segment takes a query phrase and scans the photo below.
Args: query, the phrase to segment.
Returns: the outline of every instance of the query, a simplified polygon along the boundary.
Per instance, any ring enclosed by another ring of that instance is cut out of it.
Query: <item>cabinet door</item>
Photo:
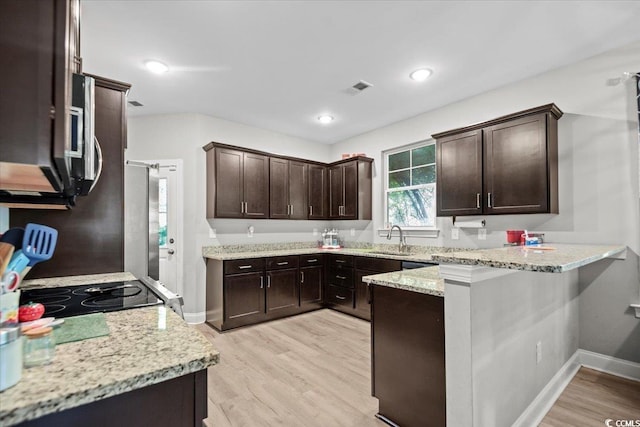
[[[329,182],[329,218],[340,218],[342,212],[342,208],[344,200],[343,169],[342,164],[328,168]]]
[[[245,205],[244,217],[255,218],[268,218],[269,212],[269,157],[251,153],[244,153],[243,184],[244,201]]]
[[[308,167],[308,190],[309,212],[308,219],[323,219],[327,218],[328,200],[327,168],[323,166],[310,164]]]
[[[323,298],[322,296],[323,278],[323,266],[319,265],[319,266],[308,267],[300,269],[300,305],[315,303],[321,303]]]
[[[458,215],[470,215],[482,213],[482,133],[480,129],[470,132],[454,135],[437,140],[437,212],[437,216]]]
[[[288,269],[286,270],[267,271],[267,315],[287,314],[286,312],[299,306],[299,292],[298,269]]]
[[[292,219],[307,219],[308,215],[307,194],[307,164],[301,162],[289,161],[289,203],[291,207],[289,217]]]
[[[357,219],[358,215],[358,165],[357,160],[349,163],[345,163],[343,166],[343,206],[342,219]]]
[[[239,218],[243,216],[243,190],[244,180],[243,169],[244,159],[243,152],[239,151],[222,148],[215,148],[215,217],[220,218]]]
[[[269,158],[269,189],[270,199],[269,206],[270,218],[275,219],[284,219],[289,218],[289,184],[290,180],[289,175],[289,161],[284,159],[276,158]]]
[[[546,131],[546,118],[545,113],[503,123],[484,129],[485,149],[485,214],[504,214],[548,212],[548,185]]]
[[[376,274],[376,272],[367,271],[363,270],[356,270],[355,275],[355,309],[359,317],[369,320],[371,319],[371,312],[370,305],[369,288],[368,284],[362,281],[362,277],[368,275]]]
[[[250,273],[245,274],[225,276],[224,281],[224,320],[234,326],[253,323],[264,319],[265,307],[264,277],[262,273]]]

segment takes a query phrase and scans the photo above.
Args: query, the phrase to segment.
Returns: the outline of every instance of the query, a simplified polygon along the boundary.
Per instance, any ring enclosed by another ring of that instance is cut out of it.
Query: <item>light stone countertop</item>
[[[398,245],[384,244],[379,245],[363,244],[359,247],[347,247],[339,249],[324,249],[313,246],[308,243],[280,243],[282,244],[207,246],[202,248],[203,257],[208,259],[223,260],[229,260],[311,254],[333,254],[348,255],[421,262],[431,262],[433,254],[468,250],[470,249],[421,246],[410,246],[408,253],[399,253]]]
[[[429,267],[365,276],[361,279],[366,283],[400,289],[442,297],[444,296],[444,280],[440,278],[438,266]]]
[[[218,363],[220,355],[200,332],[192,328],[170,309],[160,306],[156,306],[105,313],[107,325],[110,331],[108,336],[57,345],[54,361],[50,365],[23,369],[20,383],[0,393],[0,425],[8,426],[52,413],[61,411],[144,387],[201,370]],[[129,273],[117,273],[108,275],[84,276],[77,278],[59,278],[28,281],[27,286],[48,286],[93,283],[102,283],[133,278]]]
[[[441,264],[458,264],[540,272],[560,273],[578,268],[605,258],[614,257],[625,252],[626,247],[619,245],[584,245],[548,243],[540,246],[525,246],[507,247],[492,249],[484,249],[462,252],[443,253],[433,255],[433,260]]]

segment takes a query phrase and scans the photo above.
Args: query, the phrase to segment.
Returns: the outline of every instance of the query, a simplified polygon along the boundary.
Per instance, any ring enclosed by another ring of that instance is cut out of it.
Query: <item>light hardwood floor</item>
[[[360,427],[385,427],[384,423],[374,418],[377,408],[377,399],[370,396],[370,323],[330,310],[320,310],[305,314],[231,331],[221,334],[205,324],[197,326],[221,353],[221,362],[208,370],[209,416],[205,422],[208,427],[262,427],[273,426],[296,427],[324,427],[331,426]],[[604,419],[640,419],[640,383],[582,368],[575,377],[543,420],[541,427],[582,426],[604,427]]]
[[[246,426],[309,426],[382,427],[387,425],[373,417],[377,411],[377,400],[371,396],[370,355],[370,323],[330,310],[320,310],[309,313],[227,332],[221,334],[204,324],[195,326],[206,335],[221,354],[221,362],[208,371],[208,388],[209,404],[206,425],[211,427]]]
[[[612,419],[615,426],[615,420],[640,420],[640,382],[633,381],[582,367],[544,418],[541,427],[564,427],[568,426],[593,427],[605,427],[605,420]]]

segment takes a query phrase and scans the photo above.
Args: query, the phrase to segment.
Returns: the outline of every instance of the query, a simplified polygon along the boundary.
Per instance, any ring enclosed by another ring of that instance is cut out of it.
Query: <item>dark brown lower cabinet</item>
[[[266,296],[266,312],[268,317],[272,318],[284,316],[295,313],[299,305],[299,292],[298,269],[294,269],[290,269],[267,271],[266,276],[267,281]]]
[[[316,266],[300,268],[300,306],[304,308],[309,306],[316,307],[321,306],[323,299],[322,291],[324,278],[322,265],[318,265]]]
[[[444,339],[444,298],[388,287],[373,285],[371,289],[372,303],[372,394],[379,399],[378,416],[385,418],[402,427],[446,426],[446,399]]]
[[[207,369],[182,376],[156,384],[52,414],[19,424],[18,427],[48,427],[52,426],[81,427],[91,426],[100,427],[143,426],[166,427],[185,426],[201,427],[207,415]]]
[[[249,273],[247,274],[229,275],[224,277],[224,285],[225,323],[231,325],[240,326],[257,322],[264,319],[265,315],[265,306],[264,275],[261,273]]]

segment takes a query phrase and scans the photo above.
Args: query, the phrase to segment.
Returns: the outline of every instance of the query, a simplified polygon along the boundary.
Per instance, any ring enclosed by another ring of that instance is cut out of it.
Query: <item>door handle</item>
[[[271,286],[271,277],[269,274],[267,277],[267,288],[270,288]]]
[[[305,272],[301,271],[301,283],[304,283],[304,273]]]
[[[310,205],[309,208],[309,215],[312,216],[313,214],[313,206]]]
[[[262,276],[260,276],[260,289],[263,289],[264,285],[264,277]]]
[[[292,205],[290,205],[291,209],[290,215],[294,215],[294,206]]]
[[[489,192],[487,196],[487,201],[489,209],[490,208],[492,207],[492,196],[490,192]]]
[[[480,209],[478,208],[482,207],[480,205],[480,200],[481,196],[480,193],[477,193],[476,196],[476,208]]]
[[[241,202],[241,213],[245,213],[244,208],[244,202]]]
[[[170,249],[166,252],[170,255],[172,255],[176,252],[172,249]]]

